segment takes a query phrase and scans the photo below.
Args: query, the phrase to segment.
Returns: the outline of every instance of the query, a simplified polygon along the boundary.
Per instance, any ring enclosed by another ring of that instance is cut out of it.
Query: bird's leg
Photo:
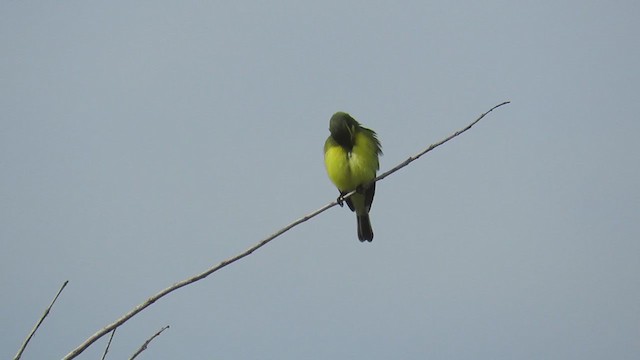
[[[343,202],[345,201],[344,196],[352,191],[348,191],[344,192],[340,191],[340,195],[337,199],[336,201],[342,208],[343,206]],[[360,185],[356,187],[355,191],[359,194],[363,194],[365,193],[365,189],[363,185]]]

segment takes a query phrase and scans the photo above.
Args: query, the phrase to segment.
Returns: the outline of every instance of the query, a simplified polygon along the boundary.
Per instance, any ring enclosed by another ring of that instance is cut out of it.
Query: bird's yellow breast
[[[325,148],[325,165],[329,178],[340,191],[345,192],[351,191],[360,185],[367,183],[375,178],[377,169],[379,168],[378,156],[375,145],[371,139],[362,134],[356,134],[353,148],[350,152],[346,149],[328,138]]]

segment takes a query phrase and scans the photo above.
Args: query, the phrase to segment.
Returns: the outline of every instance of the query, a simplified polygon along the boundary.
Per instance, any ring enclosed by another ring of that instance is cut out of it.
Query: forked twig
[[[141,347],[131,356],[129,360],[132,360],[145,350],[146,350],[151,341],[158,336],[165,330],[169,328],[169,325],[162,327],[157,333],[156,333],[151,337],[145,341]]]

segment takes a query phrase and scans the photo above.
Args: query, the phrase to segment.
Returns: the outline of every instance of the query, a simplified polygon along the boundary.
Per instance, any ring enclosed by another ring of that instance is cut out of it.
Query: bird
[[[381,145],[376,133],[372,130],[364,127],[350,115],[344,112],[336,112],[331,118],[329,124],[330,136],[325,140],[324,151],[325,167],[329,178],[339,191],[338,203],[342,206],[343,196],[350,192],[356,190],[355,194],[344,200],[351,211],[356,213],[358,239],[362,242],[366,241],[371,242],[374,236],[369,215],[375,192],[375,182],[370,182],[376,178],[376,173],[379,168],[379,157],[382,153]]]

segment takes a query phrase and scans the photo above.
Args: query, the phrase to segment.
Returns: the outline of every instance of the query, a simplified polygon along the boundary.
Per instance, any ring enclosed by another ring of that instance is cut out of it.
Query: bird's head
[[[330,122],[329,128],[331,135],[336,142],[340,145],[350,150],[353,146],[355,133],[357,128],[359,127],[359,123],[348,114],[344,112],[337,112],[331,117]]]

